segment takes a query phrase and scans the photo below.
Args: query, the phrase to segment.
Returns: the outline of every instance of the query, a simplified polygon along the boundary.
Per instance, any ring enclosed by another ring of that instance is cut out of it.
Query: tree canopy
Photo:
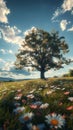
[[[40,77],[42,78],[46,77],[44,75],[44,73],[47,71],[53,68],[54,69],[59,69],[65,66],[63,65],[65,64],[69,64],[71,60],[70,59],[66,59],[64,56],[65,54],[69,52],[69,48],[67,42],[66,44],[65,39],[62,35],[62,37],[60,37],[58,32],[54,32],[50,33],[45,31],[44,30],[33,27],[31,29],[26,31],[25,33],[25,37],[23,43],[18,51],[18,54],[16,56],[16,63],[15,61],[16,68],[22,69],[26,67],[27,66],[29,67],[30,66],[34,68],[39,71],[40,71]]]
[[[72,77],[73,77],[73,69],[70,69],[69,72],[69,76]]]

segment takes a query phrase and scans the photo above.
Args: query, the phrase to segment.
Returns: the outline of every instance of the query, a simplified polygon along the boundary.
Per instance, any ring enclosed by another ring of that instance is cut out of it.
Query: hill
[[[38,79],[34,80],[28,80],[16,82],[0,82],[0,127],[4,130],[4,126],[6,129],[7,130],[24,130],[22,129],[29,130],[34,130],[35,127],[35,130],[51,130],[56,128],[58,130],[73,130],[73,78],[69,78],[69,77],[67,78],[52,78],[45,80]]]
[[[0,81],[16,81],[12,78],[6,77],[8,78],[4,77],[0,77]]]

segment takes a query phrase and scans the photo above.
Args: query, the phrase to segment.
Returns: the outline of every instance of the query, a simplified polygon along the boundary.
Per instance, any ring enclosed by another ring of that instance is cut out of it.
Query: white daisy
[[[68,97],[68,100],[73,101],[73,97]]]
[[[22,98],[19,96],[15,96],[14,99],[16,100],[20,100]]]
[[[41,109],[44,109],[48,108],[49,104],[47,103],[45,103],[40,106]]]
[[[23,123],[30,121],[31,121],[34,115],[32,112],[28,113],[30,112],[26,113],[23,115],[19,117],[20,122]]]
[[[45,120],[50,126],[50,128],[62,128],[60,127],[64,126],[65,122],[65,119],[63,118],[64,117],[59,114],[58,115],[55,113],[51,113],[53,114],[47,114],[49,115],[45,116],[46,120]]]
[[[29,94],[28,96],[27,94],[27,98],[32,99],[34,98],[34,95],[33,94]]]
[[[31,94],[37,89],[33,89],[33,90],[28,93],[32,93]]]

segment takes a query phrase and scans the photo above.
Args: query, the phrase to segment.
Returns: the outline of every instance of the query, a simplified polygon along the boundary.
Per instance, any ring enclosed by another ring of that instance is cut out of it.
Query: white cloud
[[[29,72],[26,72],[26,70],[15,69],[15,66],[13,61],[11,62],[6,62],[4,66],[2,67],[2,71],[15,73],[17,74],[21,74],[28,75]]]
[[[13,54],[13,51],[11,50],[0,49],[0,52],[3,54],[8,54],[6,53]]]
[[[0,63],[4,63],[5,62],[1,57],[0,59]]]
[[[12,79],[15,80],[26,79],[30,79],[34,77],[32,76],[33,77],[28,76],[25,74],[17,74],[10,72],[0,72],[0,80],[4,81],[8,81]],[[36,78],[36,77],[35,76],[35,78]]]
[[[73,66],[68,68],[70,69],[68,70],[73,70]]]
[[[6,42],[11,43],[17,44],[21,44],[23,41],[22,37],[20,36],[21,30],[20,30],[15,26],[11,27],[6,25],[4,27],[0,27],[0,30],[2,34],[2,37]]]
[[[0,58],[0,62],[2,62],[4,60]]]
[[[69,20],[69,22],[66,20],[62,20],[60,23],[60,27],[62,30],[62,31],[66,30],[67,25],[71,22]]]
[[[73,65],[73,57],[71,56],[67,58],[70,59],[71,59]]]
[[[60,8],[57,8],[54,13],[52,19],[53,20],[58,17],[58,16],[67,12],[67,11],[71,12],[72,15],[73,13],[73,0],[64,0],[64,1]]]
[[[73,0],[64,0],[64,1],[61,7],[62,7],[62,8],[64,12],[68,11],[72,11],[73,9]]]
[[[72,16],[73,14],[73,9],[71,12]]]
[[[6,3],[4,0],[0,0],[0,22],[4,23],[8,23],[8,20],[7,15],[10,14],[10,10],[7,8]]]
[[[62,13],[62,10],[57,8],[57,11],[56,9],[51,20],[53,20],[57,17]]]
[[[15,26],[11,27],[6,25],[7,24],[3,24],[5,25],[0,26],[0,38],[4,38],[2,39],[9,43],[20,44],[24,41],[23,40],[21,36],[20,37],[21,30],[20,30]],[[5,23],[8,23],[8,20],[7,15],[10,14],[10,10],[7,8],[6,3],[4,0],[0,0],[0,22]],[[9,53],[12,53],[10,50]],[[2,52],[3,54],[3,51]]]
[[[27,76],[23,74],[16,74],[11,72],[10,75],[8,72],[9,77],[13,78],[14,79],[25,79]]]
[[[0,40],[2,36],[1,32],[0,31]]]
[[[72,32],[73,30],[73,26],[66,31],[68,31]]]
[[[14,62],[6,62],[4,67],[1,69],[5,71],[10,71],[11,68],[14,67]]]
[[[13,51],[12,50],[8,50],[9,55],[10,54],[13,54]]]
[[[28,75],[27,77],[26,74],[19,74],[18,72],[18,74],[8,71],[1,71],[0,69],[0,80],[3,79],[1,80],[7,81],[11,79],[17,80],[20,79],[28,79]]]
[[[0,51],[3,55],[4,54],[6,53],[5,49],[1,49]]]
[[[0,76],[4,78],[9,78],[18,79],[22,79],[30,77],[30,73],[25,70],[19,70],[15,69],[14,62],[5,62],[5,65],[1,68],[0,69]],[[1,61],[2,63],[2,59],[0,59]]]
[[[32,33],[33,31],[36,35],[37,31],[37,28],[33,26],[30,30],[26,30],[24,33],[25,37],[26,36]]]

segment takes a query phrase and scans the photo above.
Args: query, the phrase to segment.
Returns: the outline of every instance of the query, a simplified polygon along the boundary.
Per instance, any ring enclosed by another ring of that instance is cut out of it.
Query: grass
[[[45,116],[52,113],[56,113],[57,114],[56,117],[59,114],[64,117],[65,121],[65,125],[63,126],[61,126],[61,128],[53,126],[54,129],[67,130],[73,130],[73,78],[69,77],[68,78],[64,77],[66,78],[52,78],[45,80],[38,79],[34,80],[28,80],[16,82],[0,82],[0,127],[4,128],[2,129],[5,130],[24,130],[22,129],[29,130],[34,130],[33,127],[33,125],[35,125],[37,130],[42,130],[40,126],[39,125],[42,124],[40,125],[44,124],[43,130],[49,130],[53,128],[49,127],[52,125],[50,124],[48,125],[45,121]],[[32,112],[34,116],[33,117],[30,121],[29,119],[25,124],[25,122],[23,123],[19,120],[21,116],[27,114],[25,113],[30,113]],[[40,102],[40,106],[39,104],[36,108],[33,108],[29,107],[33,104],[38,103],[36,102]],[[41,105],[46,103],[49,105],[46,107],[41,108]],[[17,108],[20,107],[24,107],[24,109],[23,111],[19,110],[18,112]],[[31,122],[32,126],[28,127],[27,127]],[[40,128],[38,129],[37,126],[38,126]],[[16,99],[17,98],[19,99]],[[15,105],[16,104],[18,105]]]

